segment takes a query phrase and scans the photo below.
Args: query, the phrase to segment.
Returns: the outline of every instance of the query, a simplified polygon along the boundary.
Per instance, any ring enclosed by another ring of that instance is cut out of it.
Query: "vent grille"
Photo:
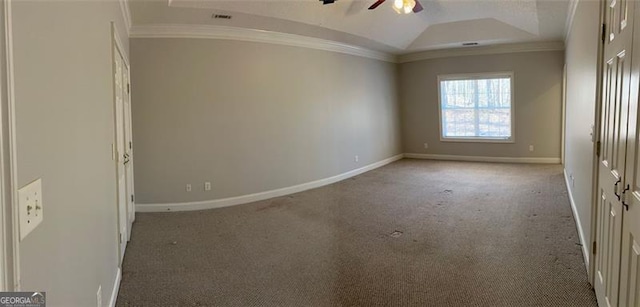
[[[231,15],[219,14],[213,14],[212,17],[214,19],[228,19],[228,20],[232,19],[232,16]]]

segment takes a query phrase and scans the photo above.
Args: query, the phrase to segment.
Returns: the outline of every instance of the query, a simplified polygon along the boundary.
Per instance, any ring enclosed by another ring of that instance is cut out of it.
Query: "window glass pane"
[[[440,95],[443,137],[466,138],[507,139],[511,137],[511,115],[511,76],[497,77],[484,77],[446,80],[440,81]]]
[[[450,136],[460,137],[465,136],[474,136],[475,132],[474,113],[474,109],[452,109],[444,111],[443,119],[444,131],[446,131],[445,135]]]

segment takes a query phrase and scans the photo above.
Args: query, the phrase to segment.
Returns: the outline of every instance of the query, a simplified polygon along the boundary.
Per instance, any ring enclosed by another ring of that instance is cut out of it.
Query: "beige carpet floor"
[[[195,212],[155,213],[138,213],[124,263],[123,276],[117,306],[596,306],[595,296],[587,281],[586,271],[562,173],[562,166],[452,162],[405,159],[341,182],[288,196],[233,207]]]

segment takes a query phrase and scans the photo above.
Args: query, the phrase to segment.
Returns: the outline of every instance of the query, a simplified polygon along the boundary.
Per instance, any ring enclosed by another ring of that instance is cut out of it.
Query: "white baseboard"
[[[526,163],[549,164],[560,164],[561,158],[528,157],[499,157],[477,156],[446,155],[432,154],[406,153],[404,155],[405,158],[419,159],[442,160],[459,161],[482,162],[516,163]]]
[[[194,202],[174,203],[144,204],[136,203],[136,212],[155,212],[178,211],[190,211],[210,209],[232,206],[242,204],[259,201],[271,198],[278,197],[328,185],[349,178],[394,162],[403,158],[403,153],[375,163],[347,172],[334,176],[298,185],[257,193],[234,197],[221,199]]]
[[[589,263],[590,259],[589,254],[589,245],[585,240],[584,232],[580,221],[576,205],[572,194],[571,186],[569,182],[569,177],[567,173],[566,169],[564,169],[564,176],[573,215],[577,228],[580,241],[582,245],[582,250],[585,264],[587,272],[589,271]]]
[[[113,307],[115,307],[119,290],[121,280],[122,276],[122,272],[120,268],[118,268],[114,285],[109,304],[108,306]]]

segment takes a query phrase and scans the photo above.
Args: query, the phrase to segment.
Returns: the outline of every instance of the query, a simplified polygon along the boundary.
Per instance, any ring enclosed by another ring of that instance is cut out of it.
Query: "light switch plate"
[[[20,228],[20,238],[22,240],[43,221],[42,184],[41,179],[38,179],[18,190],[19,204]]]

